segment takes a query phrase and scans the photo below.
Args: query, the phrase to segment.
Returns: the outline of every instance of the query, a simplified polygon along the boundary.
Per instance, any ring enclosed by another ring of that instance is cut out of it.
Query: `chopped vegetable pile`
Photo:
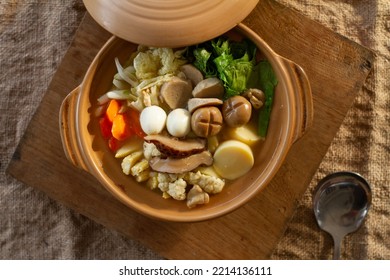
[[[211,196],[222,191],[226,182],[241,177],[251,169],[254,163],[253,148],[266,138],[277,80],[269,62],[256,60],[257,47],[249,40],[235,42],[223,37],[205,43],[177,50],[166,48],[151,48],[140,45],[124,64],[116,58],[114,62],[118,72],[113,78],[112,89],[98,99],[98,108],[96,112],[99,122],[101,133],[116,158],[120,159],[123,173],[132,176],[137,181],[152,189],[160,189],[163,197],[178,200],[186,200],[189,208],[208,203]]]

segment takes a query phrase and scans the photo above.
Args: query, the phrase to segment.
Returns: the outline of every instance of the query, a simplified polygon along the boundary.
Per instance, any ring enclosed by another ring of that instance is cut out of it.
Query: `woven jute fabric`
[[[272,257],[276,259],[331,259],[333,242],[331,237],[318,229],[313,213],[312,198],[315,187],[319,180],[330,173],[344,170],[357,172],[364,176],[370,184],[373,192],[372,206],[364,225],[356,232],[347,236],[343,241],[342,254],[342,259],[390,259],[390,166],[390,136],[389,132],[390,118],[390,84],[389,80],[390,68],[390,2],[385,0],[339,1],[284,1],[283,3],[299,11],[333,30],[362,45],[375,51],[376,57],[373,68],[329,149],[311,183],[300,202],[298,208]]]
[[[136,241],[126,238],[66,208],[35,189],[25,185],[6,174],[6,168],[26,128],[42,98],[85,13],[85,9],[81,0],[48,0],[42,1],[0,0],[0,73],[1,77],[0,110],[0,210],[2,217],[0,221],[0,259],[159,259],[163,257]],[[272,259],[331,259],[333,242],[330,236],[319,229],[314,218],[312,204],[313,191],[318,181],[329,173],[345,170],[357,172],[363,175],[371,185],[373,192],[372,206],[362,228],[343,239],[342,259],[390,259],[390,170],[389,166],[390,160],[390,74],[390,4],[388,0],[341,0],[337,1],[321,0],[280,0],[279,2],[326,26],[332,30],[376,52],[376,57],[373,69],[347,115],[307,190],[299,202],[298,207],[277,247],[272,255]],[[53,112],[53,118],[57,118],[58,112]]]

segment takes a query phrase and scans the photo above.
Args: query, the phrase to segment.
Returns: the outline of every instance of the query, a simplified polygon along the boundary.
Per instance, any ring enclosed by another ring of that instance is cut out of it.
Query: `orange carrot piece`
[[[112,129],[111,131],[114,138],[121,141],[126,139],[132,135],[132,133],[130,123],[128,118],[126,114],[119,114],[119,113],[114,117],[113,122]]]
[[[109,104],[106,111],[106,115],[109,121],[112,122],[113,122],[115,117],[118,113],[120,109],[121,105],[119,101],[114,99],[112,99]]]

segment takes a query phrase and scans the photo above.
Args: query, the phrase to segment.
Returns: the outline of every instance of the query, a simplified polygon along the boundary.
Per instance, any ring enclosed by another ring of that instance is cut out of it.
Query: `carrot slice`
[[[127,115],[125,114],[118,114],[114,117],[113,121],[112,130],[111,128],[112,135],[114,138],[121,141],[126,139],[132,135],[132,132],[129,119]]]
[[[118,113],[121,106],[120,102],[118,100],[112,99],[109,104],[106,111],[106,115],[110,122],[113,122],[115,117]]]

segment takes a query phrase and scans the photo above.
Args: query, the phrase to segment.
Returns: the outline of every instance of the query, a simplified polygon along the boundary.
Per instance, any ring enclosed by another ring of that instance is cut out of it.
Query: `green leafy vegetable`
[[[277,86],[278,82],[277,78],[272,68],[271,64],[267,61],[261,61],[255,66],[253,70],[252,75],[248,84],[252,88],[256,88],[260,89],[264,92],[265,96],[265,103],[259,112],[258,129],[258,133],[260,137],[265,138],[267,133],[274,96],[275,87]]]
[[[217,74],[215,65],[212,63],[210,63],[212,54],[213,53],[209,51],[205,48],[204,47],[200,48],[196,48],[193,52],[194,58],[195,56],[194,66],[198,68],[203,74],[206,78],[216,76]]]
[[[255,59],[256,47],[250,40],[244,40],[240,42],[232,42],[220,36],[218,39],[210,41],[194,49],[193,54],[195,59],[194,64],[206,77],[216,76],[224,82],[225,92],[225,99],[235,95],[238,95],[248,88],[247,83],[251,76],[252,71],[255,64]]]

